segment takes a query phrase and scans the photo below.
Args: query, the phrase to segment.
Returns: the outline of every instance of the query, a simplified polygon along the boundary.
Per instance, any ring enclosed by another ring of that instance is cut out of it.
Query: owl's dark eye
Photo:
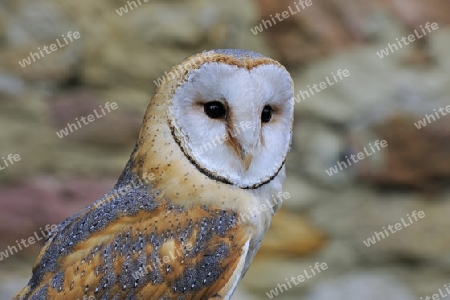
[[[261,121],[265,123],[271,122],[270,121],[272,117],[272,108],[269,106],[267,105],[263,108],[261,116]]]
[[[217,101],[214,101],[204,104],[204,112],[211,118],[216,119],[224,117],[226,112],[224,105],[221,102]]]

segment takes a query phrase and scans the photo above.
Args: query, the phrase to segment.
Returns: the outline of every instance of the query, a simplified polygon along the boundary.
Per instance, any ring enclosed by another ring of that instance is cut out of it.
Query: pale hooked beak
[[[237,123],[231,123],[227,126],[229,135],[228,143],[232,148],[239,159],[245,172],[249,170],[252,161],[255,154],[256,150],[259,146],[260,134],[260,126],[248,126],[243,126],[241,121],[240,126],[232,125]],[[241,116],[241,119],[245,119],[245,116]]]
[[[247,171],[249,168],[251,164],[253,157],[253,155],[245,151],[242,147],[235,139],[232,138],[229,140],[230,144],[238,157],[239,157],[244,167],[244,171]]]
[[[242,153],[243,157],[242,155],[241,158],[244,164],[245,170],[246,171],[248,170],[252,161],[253,157],[251,154],[248,154]]]

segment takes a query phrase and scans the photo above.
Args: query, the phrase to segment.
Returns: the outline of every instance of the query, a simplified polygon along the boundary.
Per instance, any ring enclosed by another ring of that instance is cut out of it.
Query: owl
[[[285,178],[285,159],[290,147],[293,117],[293,84],[290,75],[279,62],[252,51],[223,49],[205,52],[191,56],[175,67],[161,81],[147,109],[136,145],[117,183],[109,193],[80,212],[62,222],[49,236],[33,268],[31,278],[26,286],[15,295],[15,299],[230,299],[238,283],[242,279],[259,247],[273,215],[281,205],[281,201],[273,201],[275,195],[279,195]]]

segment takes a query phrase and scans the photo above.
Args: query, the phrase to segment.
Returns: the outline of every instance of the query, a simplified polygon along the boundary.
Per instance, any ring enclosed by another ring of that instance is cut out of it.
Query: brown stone
[[[386,140],[388,145],[383,151],[383,159],[381,164],[373,168],[367,159],[358,163],[359,172],[363,178],[376,185],[386,187],[401,187],[412,188],[427,191],[435,191],[447,187],[450,180],[450,130],[450,120],[444,117],[418,130],[414,124],[425,116],[413,116],[399,113],[387,118],[383,123],[373,126],[372,130],[376,133],[380,140]],[[365,145],[357,146],[362,149]]]
[[[91,204],[102,196],[112,188],[115,181],[108,179],[96,180],[84,179],[62,180],[56,179],[52,177],[37,177],[37,178],[21,183],[16,184],[9,187],[0,187],[0,205],[2,209],[0,213],[0,251],[4,250],[8,245],[13,246],[17,244],[15,240],[27,239],[33,236],[35,232],[40,235],[40,228],[45,228],[46,225],[55,225],[79,211],[84,207]],[[33,245],[30,249],[36,251],[43,245],[43,240]],[[25,252],[30,251],[26,248]]]
[[[142,112],[139,112],[124,108],[119,103],[116,108],[109,111],[105,108],[106,102],[113,103],[113,100],[100,97],[97,93],[89,91],[81,90],[79,91],[72,91],[55,95],[49,102],[49,107],[55,129],[58,132],[68,126],[68,124],[74,124],[79,128],[73,131],[65,138],[74,141],[104,146],[120,146],[129,147],[134,144],[139,129],[141,124]],[[95,121],[89,122],[88,116],[91,116]],[[84,116],[86,124],[80,120]]]
[[[369,42],[375,37],[369,29],[368,21],[381,10],[387,16],[392,16],[406,32],[412,32],[428,22],[437,22],[440,28],[450,23],[450,5],[447,1],[435,0],[382,0],[370,1],[348,0],[329,0],[321,1],[313,0],[311,6],[305,8],[294,14],[290,13],[288,18],[279,22],[275,17],[276,12],[280,14],[284,11],[289,11],[289,5],[296,11],[293,1],[287,0],[274,1],[268,0],[258,0],[261,18],[255,26],[261,24],[261,19],[271,20],[270,14],[275,18],[276,24],[260,33],[267,38],[270,46],[274,48],[283,63],[289,66],[298,66],[328,55],[357,44]],[[429,61],[428,35],[414,45],[418,53],[413,53],[409,62],[423,62],[424,59]]]
[[[260,251],[258,253],[257,257],[270,256],[303,256],[312,254],[316,252],[324,246],[326,239],[324,232],[323,232],[312,224],[307,217],[297,214],[288,212],[282,209],[275,214],[270,227],[262,243]]]

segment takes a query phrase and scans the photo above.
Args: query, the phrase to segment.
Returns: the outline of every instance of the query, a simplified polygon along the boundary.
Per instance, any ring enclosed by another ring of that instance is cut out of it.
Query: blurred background
[[[140,1],[136,8],[123,0],[81,0],[63,4],[55,0],[0,0],[0,157],[19,154],[21,159],[0,171],[0,253],[18,245],[16,241],[41,234],[40,228],[58,223],[100,197],[112,187],[127,161],[135,142],[146,107],[156,88],[154,81],[188,55],[215,48],[245,48],[273,57],[285,65],[294,79],[296,94],[329,78],[340,69],[350,71],[350,76],[295,105],[295,124],[293,146],[287,162],[288,175],[285,190],[291,195],[275,218],[261,249],[233,299],[269,299],[268,293],[293,276],[297,277],[317,262],[327,263],[328,269],[278,295],[276,299],[337,300],[417,299],[436,293],[450,282],[450,194],[447,187],[450,180],[450,115],[419,129],[413,123],[449,104],[450,84],[450,2],[443,0],[312,0],[312,5],[258,32],[254,30],[276,14],[296,8],[293,0],[202,0]],[[0,261],[0,299],[8,299],[27,282],[42,243],[40,241]],[[108,101],[118,103],[118,109],[61,139],[55,134],[81,116],[86,116]],[[326,171],[347,156],[361,151],[377,139],[387,141],[389,146],[331,177]],[[426,217],[369,247],[363,242],[385,227],[399,223],[415,210],[424,211]],[[69,32],[80,32],[80,38],[24,67],[17,63],[45,46],[49,46]],[[380,59],[380,51],[417,30],[421,36],[427,22],[438,24],[440,28]]]

